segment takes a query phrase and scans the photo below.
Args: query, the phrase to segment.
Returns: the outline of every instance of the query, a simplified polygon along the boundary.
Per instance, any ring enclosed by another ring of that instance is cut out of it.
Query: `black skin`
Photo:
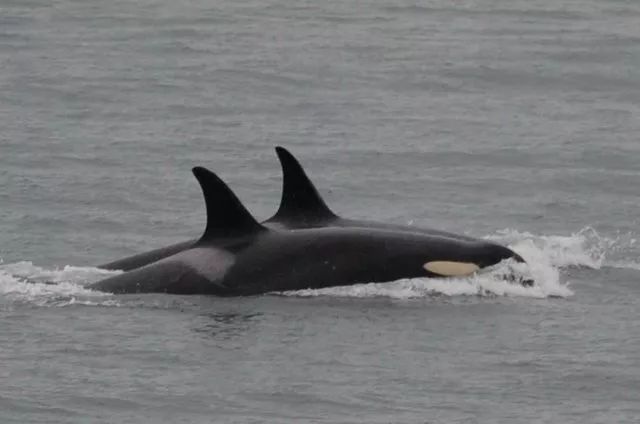
[[[379,223],[372,221],[343,219],[345,218],[336,217],[324,218],[319,220],[299,221],[293,221],[279,220],[276,218],[271,218],[262,224],[271,229],[281,231],[302,229],[335,227],[336,228],[365,228],[394,231],[446,237],[454,239],[473,241],[478,241],[479,239],[432,229],[390,224]],[[159,260],[189,249],[196,246],[198,239],[193,239],[182,242],[127,257],[105,264],[98,266],[98,268],[110,270],[118,270],[129,271],[149,264]]]
[[[409,231],[392,230],[395,226],[379,225],[384,228],[339,227],[340,223],[348,222],[330,213],[320,214],[322,207],[304,207],[302,216],[295,209],[307,203],[303,196],[288,202],[283,199],[283,205],[293,205],[294,209],[281,207],[276,216],[284,222],[321,223],[321,228],[307,228],[296,230],[274,230],[257,222],[223,181],[213,173],[197,166],[193,171],[203,191],[207,214],[207,225],[203,235],[192,247],[179,246],[178,253],[120,275],[92,284],[90,288],[116,293],[142,293],[209,294],[223,296],[252,295],[269,292],[354,284],[368,282],[383,282],[416,277],[439,277],[423,269],[426,262],[439,261],[471,263],[483,268],[496,264],[509,257],[521,263],[523,259],[506,247],[490,242],[464,237],[457,238]],[[526,280],[520,282],[527,286],[534,282]],[[308,214],[309,209],[315,212],[314,217]]]
[[[211,242],[199,241],[194,248],[150,265],[92,284],[89,288],[115,293],[138,293],[151,292],[181,294],[205,294],[221,296],[242,296],[310,288],[317,288],[373,282],[387,282],[404,278],[440,277],[425,270],[424,264],[431,261],[447,261],[470,262],[484,268],[510,258],[518,259],[510,249],[487,241],[469,241],[411,233],[359,228],[323,228],[281,232],[267,229],[250,234]],[[213,272],[201,272],[200,268],[207,268]]]
[[[194,239],[186,241],[127,257],[105,264],[99,265],[98,268],[109,270],[116,270],[129,271],[144,266],[194,247],[198,239]]]

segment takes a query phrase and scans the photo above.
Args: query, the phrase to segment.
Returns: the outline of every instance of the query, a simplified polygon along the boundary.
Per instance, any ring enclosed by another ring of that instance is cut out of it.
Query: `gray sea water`
[[[638,423],[640,419],[640,219],[640,3],[634,0],[338,1],[0,0],[0,269],[0,423]],[[190,167],[205,165],[223,177],[258,218],[268,218],[278,206],[281,178],[273,146],[282,144],[298,156],[334,210],[343,216],[434,227],[504,242],[526,258],[537,283],[533,288],[515,287],[486,275],[462,280],[412,280],[236,299],[160,295],[116,296],[92,292],[82,285],[109,275],[93,265],[200,235],[204,225],[204,205]],[[25,279],[58,281],[59,285],[29,284]]]

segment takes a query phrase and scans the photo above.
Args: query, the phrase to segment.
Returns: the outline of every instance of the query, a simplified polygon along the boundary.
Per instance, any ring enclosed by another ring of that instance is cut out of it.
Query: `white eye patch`
[[[424,269],[432,273],[442,276],[452,277],[457,276],[466,276],[474,273],[480,269],[480,267],[473,263],[449,261],[432,261],[426,263],[423,265]]]

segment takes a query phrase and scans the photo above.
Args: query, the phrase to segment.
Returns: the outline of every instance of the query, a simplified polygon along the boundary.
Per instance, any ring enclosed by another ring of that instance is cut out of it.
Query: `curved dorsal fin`
[[[203,167],[195,167],[191,170],[200,184],[204,197],[206,206],[207,218],[206,230],[198,242],[206,241],[214,238],[228,237],[244,235],[258,232],[266,230],[248,211],[229,187],[214,173]]]
[[[278,146],[276,151],[281,164],[283,175],[283,186],[281,202],[278,211],[270,220],[305,222],[332,219],[338,217],[329,208],[324,201],[298,161],[289,151],[282,147]]]

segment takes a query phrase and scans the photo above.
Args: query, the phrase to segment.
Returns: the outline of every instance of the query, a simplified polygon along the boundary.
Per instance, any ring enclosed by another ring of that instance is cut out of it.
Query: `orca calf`
[[[281,164],[283,175],[283,187],[280,205],[276,214],[262,223],[266,227],[285,230],[307,228],[338,227],[353,227],[383,229],[398,231],[404,231],[472,241],[478,241],[478,239],[439,230],[402,225],[387,224],[371,221],[345,219],[338,216],[328,207],[316,188],[296,158],[283,147],[277,146],[276,151]],[[199,239],[193,239],[127,257],[97,266],[103,269],[128,271],[151,263],[193,247]]]
[[[224,296],[254,295],[263,293],[374,282],[386,282],[404,278],[466,276],[510,258],[520,262],[520,257],[506,247],[486,241],[458,239],[440,236],[382,229],[350,227],[330,227],[284,231],[273,230],[257,222],[223,181],[205,168],[197,167],[192,171],[202,187],[207,213],[207,222],[204,234],[191,248],[136,269],[89,285],[92,289],[114,293],[143,293],[204,294]]]

